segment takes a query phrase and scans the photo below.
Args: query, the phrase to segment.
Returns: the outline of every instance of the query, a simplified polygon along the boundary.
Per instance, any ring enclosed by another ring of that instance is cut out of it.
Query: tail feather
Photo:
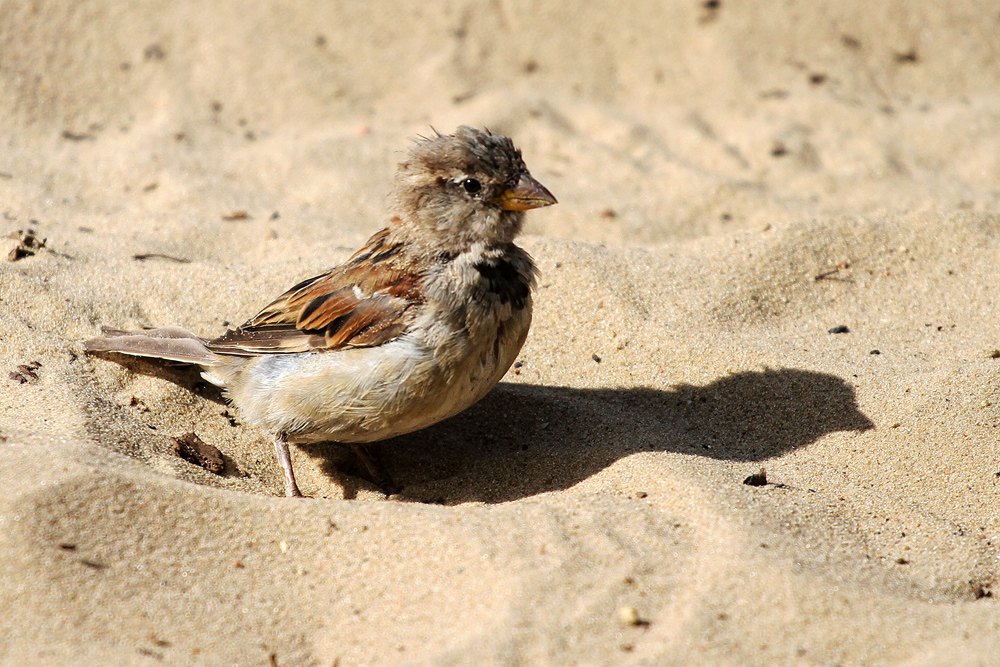
[[[89,352],[111,352],[137,356],[157,358],[206,366],[214,365],[220,358],[206,348],[205,340],[177,326],[139,331],[123,331],[111,329],[102,329],[104,335],[84,342],[84,349]]]

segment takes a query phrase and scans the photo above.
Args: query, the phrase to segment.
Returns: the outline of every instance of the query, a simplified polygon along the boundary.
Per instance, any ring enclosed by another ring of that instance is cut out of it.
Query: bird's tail
[[[207,366],[215,365],[221,360],[205,346],[205,340],[177,326],[137,331],[124,331],[104,328],[101,332],[105,335],[84,342],[84,349],[89,352],[112,352],[136,356],[149,357]]]

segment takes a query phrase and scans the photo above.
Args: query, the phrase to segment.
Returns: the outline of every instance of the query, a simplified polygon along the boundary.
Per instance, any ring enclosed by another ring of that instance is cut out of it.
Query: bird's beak
[[[548,206],[558,203],[556,198],[542,185],[528,173],[522,173],[516,186],[505,191],[496,199],[503,210],[521,211]]]

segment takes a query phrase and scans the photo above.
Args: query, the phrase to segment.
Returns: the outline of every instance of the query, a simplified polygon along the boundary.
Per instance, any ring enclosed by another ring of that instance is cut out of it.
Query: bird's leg
[[[303,497],[297,486],[293,470],[287,442],[287,436],[283,432],[276,435],[274,442],[274,447],[277,458],[283,470],[285,485],[285,495],[288,497]]]
[[[367,449],[364,444],[356,443],[349,443],[352,449],[365,466],[372,477],[372,481],[387,495],[391,495],[399,491],[386,471]]]

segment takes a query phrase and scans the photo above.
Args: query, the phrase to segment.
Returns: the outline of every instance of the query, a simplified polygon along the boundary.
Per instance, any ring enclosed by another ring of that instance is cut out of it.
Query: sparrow
[[[300,496],[287,444],[333,442],[351,445],[377,479],[380,475],[363,445],[419,430],[459,413],[483,398],[508,371],[525,341],[532,317],[532,296],[537,270],[531,256],[513,242],[523,227],[525,211],[558,203],[554,196],[530,174],[519,151],[508,137],[462,125],[453,134],[418,137],[396,173],[387,226],[370,237],[365,245],[341,265],[294,285],[245,323],[211,340],[177,327],[130,331],[104,329],[103,336],[84,342],[86,351],[150,357],[198,365],[205,380],[221,388],[243,423],[255,426],[270,436],[283,473],[286,496]]]

